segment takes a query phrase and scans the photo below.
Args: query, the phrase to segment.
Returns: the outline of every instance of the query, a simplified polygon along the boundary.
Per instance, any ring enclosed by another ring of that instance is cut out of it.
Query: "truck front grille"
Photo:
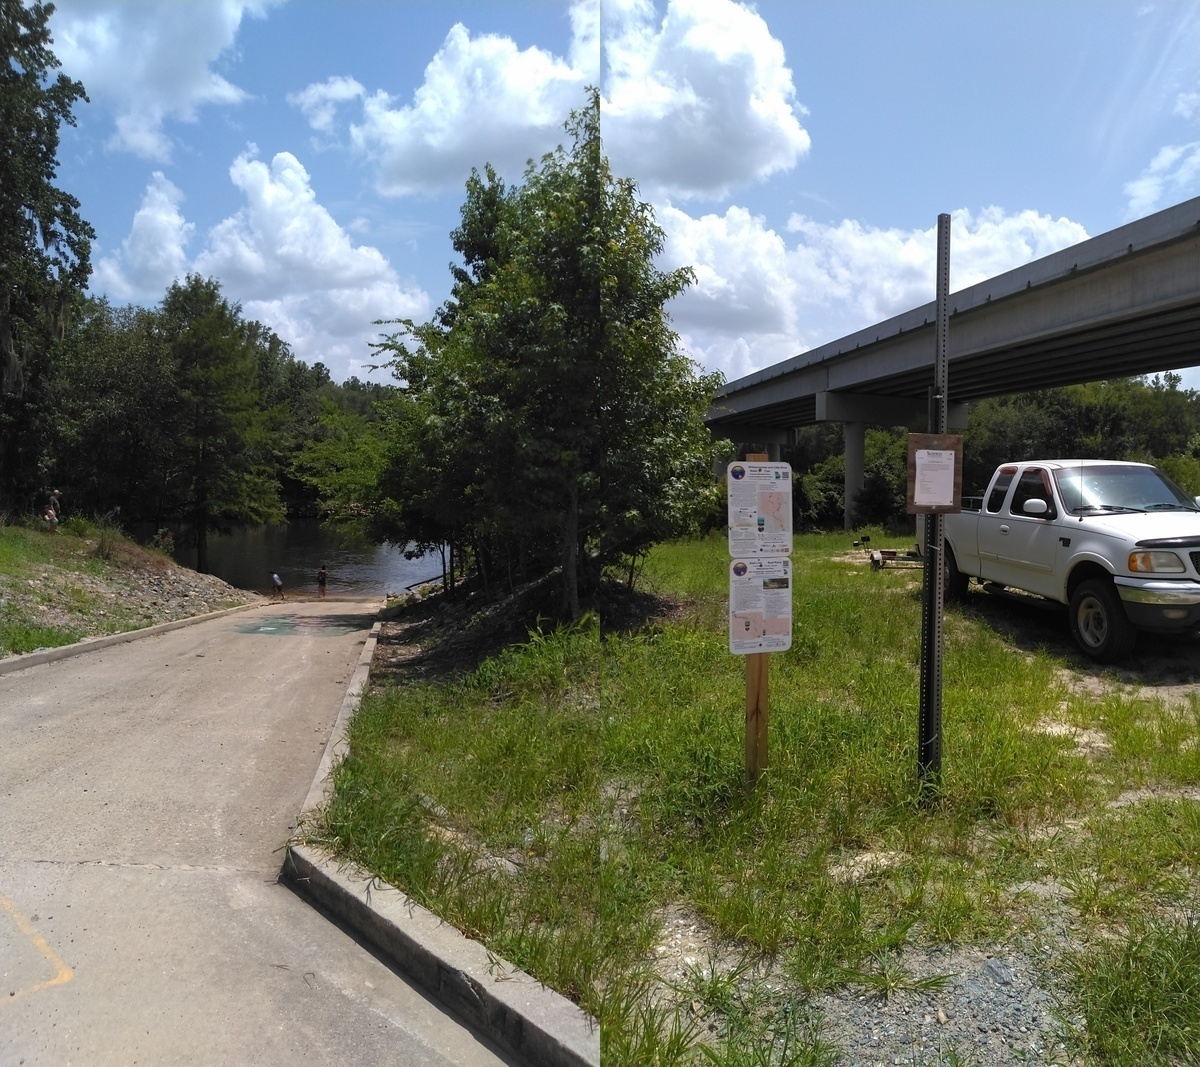
[[[1197,573],[1200,573],[1200,551],[1194,551],[1189,554],[1193,566]]]

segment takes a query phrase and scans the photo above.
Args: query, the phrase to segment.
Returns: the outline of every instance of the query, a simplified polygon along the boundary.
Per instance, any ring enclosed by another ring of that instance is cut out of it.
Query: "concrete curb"
[[[370,669],[382,624],[377,620],[372,627],[351,677],[339,711],[313,781],[302,805],[297,826],[301,825],[304,816],[323,805],[331,788],[331,775],[335,764],[343,758],[348,750],[347,734],[349,723],[360,703],[368,681]]]
[[[531,1067],[600,1067],[599,1023],[572,1002],[495,955],[395,889],[353,865],[340,864],[313,847],[292,843],[287,851],[281,876],[378,950],[400,970],[484,1036]],[[331,771],[347,750],[346,730],[365,690],[381,624],[376,621],[364,647],[297,823],[326,800]]]
[[[55,661],[180,628],[185,626],[260,607],[267,603],[265,599],[261,602],[248,604],[150,626],[145,628],[92,638],[86,638],[73,644],[17,655],[0,660],[0,676],[40,664]]]

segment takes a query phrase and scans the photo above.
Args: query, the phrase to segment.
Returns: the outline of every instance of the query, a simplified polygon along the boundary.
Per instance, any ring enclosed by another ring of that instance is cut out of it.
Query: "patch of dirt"
[[[1188,663],[1181,663],[1178,655],[1172,655],[1174,647],[1146,649],[1151,639],[1142,637],[1129,663],[1086,671],[1061,669],[1056,674],[1071,694],[1099,699],[1116,692],[1128,697],[1162,701],[1168,705],[1188,705],[1200,696],[1200,668]],[[1200,656],[1200,645],[1194,650]]]
[[[1083,756],[1092,756],[1112,749],[1111,743],[1101,730],[1084,729],[1065,723],[1049,720],[1044,720],[1035,725],[1035,730],[1050,736],[1071,738],[1074,742],[1077,753]]]
[[[480,590],[464,585],[448,596],[436,581],[413,591],[402,604],[385,612],[372,669],[372,681],[446,680],[467,674],[484,660],[512,644],[526,640],[531,626],[535,625],[539,614],[536,605],[542,605],[548,594],[547,580],[531,583],[503,597],[487,598]]]
[[[1175,789],[1147,788],[1126,791],[1110,802],[1107,806],[1112,809],[1116,809],[1128,807],[1154,800],[1179,799],[1200,802],[1200,787],[1183,787]]]
[[[692,606],[685,602],[638,590],[629,591],[625,586],[605,586],[597,606],[600,617],[601,634],[627,635],[668,623],[680,621],[688,616]]]
[[[903,855],[895,852],[865,851],[848,855],[842,860],[832,865],[829,870],[831,877],[840,882],[850,884],[859,882],[891,869],[903,861]]]
[[[689,908],[679,904],[671,904],[661,912],[659,938],[653,950],[658,976],[664,986],[677,988],[686,986],[690,978],[728,972],[738,963],[740,958],[728,948],[723,948],[702,918]]]

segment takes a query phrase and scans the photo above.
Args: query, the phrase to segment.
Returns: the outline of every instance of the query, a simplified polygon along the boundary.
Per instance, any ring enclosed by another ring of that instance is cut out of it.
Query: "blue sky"
[[[962,0],[506,0],[59,0],[50,26],[64,71],[83,82],[92,102],[77,106],[78,129],[63,131],[59,176],[97,230],[92,290],[118,303],[157,304],[172,280],[192,270],[220,279],[226,295],[287,340],[300,359],[327,364],[336,380],[366,373],[377,318],[427,318],[449,293],[450,240],[470,168],[492,163],[508,181],[519,181],[525,163],[563,140],[562,124],[589,84],[601,86],[604,145],[617,173],[635,178],[668,236],[664,266],[692,265],[698,283],[669,309],[684,346],[700,366],[737,377],[933,299],[936,215],[952,213],[952,288],[962,287],[1200,194],[1200,1]],[[1200,389],[1200,370],[1184,379]]]

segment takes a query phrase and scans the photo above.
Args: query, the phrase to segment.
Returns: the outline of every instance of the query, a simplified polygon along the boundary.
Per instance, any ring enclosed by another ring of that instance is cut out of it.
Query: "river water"
[[[282,526],[238,529],[228,535],[209,534],[209,571],[235,587],[270,593],[272,572],[278,572],[287,591],[316,593],[316,573],[323,563],[329,570],[328,593],[380,595],[403,592],[409,586],[441,576],[441,560],[437,554],[408,561],[399,547],[352,540],[312,519],[299,519]],[[196,567],[195,546],[177,545],[174,559],[183,566]]]

